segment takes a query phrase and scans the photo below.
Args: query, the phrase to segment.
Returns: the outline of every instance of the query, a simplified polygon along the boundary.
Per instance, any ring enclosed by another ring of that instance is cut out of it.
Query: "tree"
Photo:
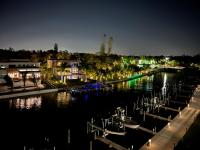
[[[101,57],[103,55],[105,55],[105,42],[106,34],[104,34],[103,39],[103,41],[100,47],[100,53]]]
[[[56,51],[57,53],[58,49],[58,44],[56,42],[54,45],[54,51]]]
[[[26,72],[21,72],[22,76],[23,84],[24,82],[24,87],[25,89],[26,76],[28,72],[24,71]]]
[[[7,85],[11,87],[11,92],[13,89],[13,82],[11,77],[7,75],[5,75],[4,78],[6,81]]]
[[[100,55],[104,55],[105,53],[105,45],[106,44],[102,43],[100,49]]]
[[[32,54],[31,57],[31,61],[34,62],[39,62],[39,58],[38,54],[34,53],[36,54]]]
[[[54,49],[52,54],[52,58],[55,59],[57,59],[58,48],[58,44],[56,42],[54,45]]]
[[[108,44],[108,55],[110,55],[112,50],[113,37],[111,37],[113,36],[109,37]]]
[[[32,77],[33,76],[32,82],[34,83],[34,86],[37,86],[37,80],[35,75],[33,71],[32,73]]]

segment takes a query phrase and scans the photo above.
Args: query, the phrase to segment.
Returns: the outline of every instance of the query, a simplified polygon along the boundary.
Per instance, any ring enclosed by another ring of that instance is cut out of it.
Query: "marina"
[[[26,149],[38,149],[42,148],[57,149],[78,149],[82,147],[85,149],[96,150],[105,149],[138,149],[149,148],[149,139],[151,139],[151,146],[154,142],[154,136],[158,137],[162,136],[163,129],[168,127],[172,128],[174,119],[179,118],[184,116],[185,109],[191,109],[191,101],[197,100],[190,95],[194,95],[197,85],[183,80],[181,72],[179,73],[180,75],[162,72],[164,73],[158,73],[151,76],[145,76],[136,80],[134,88],[130,85],[131,81],[130,81],[113,84],[111,89],[98,88],[98,90],[89,90],[89,92],[83,92],[76,94],[72,94],[69,92],[59,92],[41,93],[34,96],[27,96],[16,98],[9,98],[0,102],[0,107],[4,108],[0,110],[0,114],[5,114],[7,111],[10,119],[9,124],[5,123],[0,126],[5,128],[7,128],[14,123],[14,118],[18,118],[19,122],[15,127],[20,129],[24,123],[24,118],[30,118],[26,122],[26,127],[22,127],[27,130],[31,128],[28,133],[23,132],[25,136],[18,140],[15,147],[20,148],[26,147]],[[156,79],[161,76],[166,78],[168,75],[176,78],[167,78],[166,82],[162,81],[157,84]],[[14,130],[10,127],[9,133],[13,135],[18,135],[23,130]],[[193,110],[186,116],[191,117],[197,115],[198,111]],[[43,119],[42,124],[38,125],[36,121]],[[157,90],[152,87],[156,85],[160,87],[160,90]],[[191,92],[184,92],[184,98],[181,91],[183,89]],[[173,81],[177,85],[173,84],[173,88],[167,88],[168,87],[172,87]],[[186,84],[179,85],[180,81]],[[56,121],[58,125],[52,125]],[[1,115],[3,120],[7,119]],[[37,147],[33,145],[37,142]],[[166,88],[163,92],[163,87],[167,87]],[[6,141],[7,137],[2,140]],[[10,144],[9,148],[13,148]]]
[[[91,0],[87,1],[79,0],[3,0],[0,6],[1,10],[0,47],[0,150],[188,150],[199,149],[200,121],[200,28],[200,7],[195,0],[152,1],[148,0]]]

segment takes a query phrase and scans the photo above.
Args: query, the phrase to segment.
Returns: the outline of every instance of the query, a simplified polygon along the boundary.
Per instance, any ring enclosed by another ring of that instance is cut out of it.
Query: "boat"
[[[112,116],[113,120],[116,121],[120,122],[124,127],[128,128],[137,129],[139,126],[139,124],[138,124],[132,120],[132,118],[125,115],[125,109],[121,108],[122,107],[117,107],[116,111],[114,112],[117,112],[113,115]]]
[[[76,95],[85,93],[94,91],[98,91],[103,89],[108,90],[110,90],[112,87],[108,84],[98,83],[99,82],[95,83],[89,83],[82,86],[76,87],[77,88],[73,87],[75,88],[70,88],[69,91],[72,95]]]

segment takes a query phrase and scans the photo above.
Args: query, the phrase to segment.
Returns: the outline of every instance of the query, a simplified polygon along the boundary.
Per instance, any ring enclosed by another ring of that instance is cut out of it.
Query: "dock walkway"
[[[181,139],[185,134],[196,118],[196,117],[200,111],[200,86],[199,84],[194,93],[194,97],[190,99],[189,106],[190,107],[186,107],[181,111],[181,115],[177,115],[170,123],[170,125],[166,125],[163,129],[151,138],[150,143],[149,142],[149,141],[143,145],[140,149],[141,150],[150,150],[148,149],[157,150],[164,150],[162,149],[169,150],[173,150],[176,145]]]

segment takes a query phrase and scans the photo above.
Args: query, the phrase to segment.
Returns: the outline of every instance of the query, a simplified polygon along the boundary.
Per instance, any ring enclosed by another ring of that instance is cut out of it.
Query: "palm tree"
[[[13,82],[11,77],[7,75],[5,75],[4,78],[6,81],[7,85],[11,87],[11,91],[13,91]]]
[[[32,72],[33,80],[32,80],[34,84],[34,86],[37,86],[37,80],[35,75],[34,72]]]
[[[108,55],[110,55],[112,51],[112,49],[113,37],[111,37],[113,36],[109,37],[108,44]]]
[[[19,72],[22,74],[22,78],[24,85],[24,90],[25,88],[26,76],[28,72],[24,71],[26,72]]]

